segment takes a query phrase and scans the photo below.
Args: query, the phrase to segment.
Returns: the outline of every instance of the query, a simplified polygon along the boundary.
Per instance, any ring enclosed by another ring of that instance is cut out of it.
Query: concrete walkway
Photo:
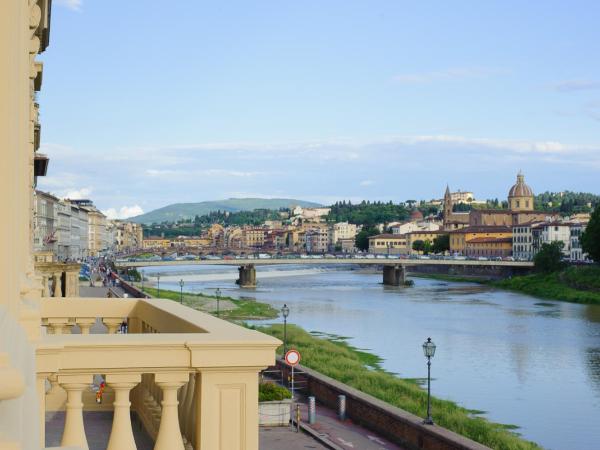
[[[261,427],[259,431],[259,450],[301,450],[310,449],[323,450],[327,448],[303,432],[298,433],[287,427],[273,427],[265,428]],[[112,425],[113,412],[84,412],[84,424],[89,447],[90,450],[106,450]],[[46,447],[59,447],[64,427],[65,412],[47,412],[46,417]],[[137,450],[153,450],[154,443],[141,425],[135,414],[132,414],[132,427]]]
[[[349,419],[342,421],[338,419],[336,411],[319,404],[316,405],[316,421],[313,425],[308,424],[308,410],[307,399],[304,397],[298,397],[298,404],[300,405],[301,417],[301,422],[316,435],[321,437],[342,449],[381,450],[401,450],[405,449],[383,438],[376,433],[369,430],[355,423]]]

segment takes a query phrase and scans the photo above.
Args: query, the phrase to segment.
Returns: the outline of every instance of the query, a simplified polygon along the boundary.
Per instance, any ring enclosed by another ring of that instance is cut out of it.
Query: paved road
[[[187,261],[183,260],[171,261],[146,261],[116,262],[115,265],[120,268],[131,267],[164,266],[191,265],[215,265],[236,266],[253,265],[257,266],[266,265],[377,265],[428,266],[472,266],[481,267],[485,266],[498,267],[508,267],[531,268],[534,266],[534,262],[514,261],[490,261],[468,260],[446,260],[424,259],[402,259],[394,258],[390,259],[384,258],[360,259],[314,258],[282,259],[273,258],[269,259],[239,259],[195,260]]]

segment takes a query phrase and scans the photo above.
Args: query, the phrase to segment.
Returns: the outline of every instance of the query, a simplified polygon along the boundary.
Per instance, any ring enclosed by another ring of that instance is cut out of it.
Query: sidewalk
[[[336,411],[317,403],[316,408],[316,419],[315,424],[308,424],[308,402],[307,398],[298,396],[298,402],[300,406],[301,416],[301,422],[308,429],[313,431],[315,435],[325,439],[341,449],[380,450],[403,450],[405,449],[379,436],[375,433],[355,423],[349,419],[342,421],[338,419]]]

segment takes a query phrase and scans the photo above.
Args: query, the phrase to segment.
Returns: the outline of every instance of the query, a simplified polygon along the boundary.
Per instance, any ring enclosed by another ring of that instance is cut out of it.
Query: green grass
[[[586,304],[600,304],[600,267],[594,266],[586,266],[582,267],[572,266],[562,271],[548,274],[543,274],[539,273],[492,282],[490,285],[504,289],[516,291],[543,298]]]
[[[243,300],[220,296],[221,304],[224,308],[228,302],[232,303],[236,307],[233,309],[221,309],[219,313],[219,317],[224,319],[237,321],[244,320],[269,319],[278,317],[278,311],[268,304],[251,300]],[[192,308],[215,315],[217,312],[207,307],[207,304],[213,304],[217,297],[200,294],[183,293],[183,304]],[[162,289],[160,291],[160,298],[181,302],[180,292]],[[155,298],[158,294],[158,289],[144,286],[143,291]]]
[[[292,396],[290,391],[284,387],[278,385],[272,382],[259,383],[259,402],[270,401],[279,401],[291,398]]]
[[[288,325],[287,334],[288,346],[298,349],[302,355],[302,364],[321,373],[395,406],[421,417],[426,417],[427,395],[416,380],[402,379],[381,369],[381,359],[363,350],[359,350],[351,346],[342,337],[319,334],[316,337],[296,326]],[[450,401],[432,398],[432,414],[437,424],[492,448],[504,450],[524,450],[541,448],[534,443],[524,440],[511,430],[516,429],[514,425],[497,424],[478,416],[479,411],[465,409]],[[254,327],[260,331],[282,339],[284,330],[281,325]]]

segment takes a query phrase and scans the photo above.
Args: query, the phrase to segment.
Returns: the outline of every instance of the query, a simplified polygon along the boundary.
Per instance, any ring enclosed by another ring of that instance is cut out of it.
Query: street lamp
[[[220,299],[221,293],[220,288],[217,288],[215,292],[217,301],[217,316],[220,317]]]
[[[431,338],[427,338],[427,341],[422,345],[424,354],[427,359],[428,373],[428,387],[427,410],[427,416],[423,423],[433,425],[433,420],[431,416],[431,410],[430,403],[431,395],[431,388],[430,390],[431,379],[430,375],[431,359],[435,354],[436,346]]]
[[[160,298],[160,274],[161,273],[157,274],[157,298]]]
[[[281,312],[283,316],[284,320],[284,352],[283,350],[284,355],[284,357],[287,352],[287,318],[289,315],[290,310],[286,303],[281,309]]]
[[[143,293],[144,286],[143,288],[144,278],[144,270],[142,270],[140,271],[141,277],[141,289]]]
[[[180,304],[184,303],[183,302],[183,292],[184,280],[182,279],[181,278],[179,283],[180,287]]]

